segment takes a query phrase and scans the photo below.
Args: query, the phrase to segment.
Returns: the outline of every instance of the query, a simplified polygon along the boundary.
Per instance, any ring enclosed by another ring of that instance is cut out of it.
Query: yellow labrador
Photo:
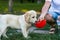
[[[31,23],[35,23],[36,19],[37,21],[36,15],[37,17],[36,13],[37,15],[36,11],[32,10],[29,11],[28,11],[23,15],[18,15],[20,16],[16,15],[8,14],[4,15],[0,15],[0,38],[1,36],[2,35],[8,38],[6,34],[7,30],[7,27],[16,28],[17,29],[21,29],[24,37],[27,38],[28,36],[28,29],[31,25]]]

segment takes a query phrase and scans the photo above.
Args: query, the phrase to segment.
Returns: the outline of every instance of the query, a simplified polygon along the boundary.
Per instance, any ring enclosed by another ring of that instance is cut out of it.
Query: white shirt
[[[51,2],[53,0],[44,0],[46,1],[50,1]]]
[[[50,5],[49,11],[57,12],[60,13],[60,0],[44,0],[46,1],[50,1],[51,3],[51,7]]]

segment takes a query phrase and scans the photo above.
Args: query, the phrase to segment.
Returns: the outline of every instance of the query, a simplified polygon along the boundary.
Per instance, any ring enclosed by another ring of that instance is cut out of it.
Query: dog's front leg
[[[0,40],[1,40],[1,34],[0,36]]]
[[[3,37],[9,38],[8,37],[6,34],[6,33],[8,29],[6,29],[3,34]]]
[[[27,39],[31,38],[32,37],[28,36],[29,32],[30,31],[26,29],[28,28],[23,28],[22,30],[23,36]]]
[[[22,32],[24,37],[27,38],[28,37],[28,33],[25,27],[24,29],[23,27]]]
[[[26,27],[27,26],[23,26],[21,27],[23,35],[25,38],[28,38],[28,31]]]
[[[6,26],[4,24],[2,27],[1,25],[0,34],[0,40],[3,38],[1,37],[6,29]]]

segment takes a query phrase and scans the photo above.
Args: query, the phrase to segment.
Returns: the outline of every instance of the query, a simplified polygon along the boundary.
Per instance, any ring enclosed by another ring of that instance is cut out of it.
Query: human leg
[[[46,19],[48,24],[50,24],[51,28],[49,32],[49,33],[53,33],[51,34],[55,33],[55,29],[56,23],[57,14],[53,12],[49,13],[45,16],[45,20]]]

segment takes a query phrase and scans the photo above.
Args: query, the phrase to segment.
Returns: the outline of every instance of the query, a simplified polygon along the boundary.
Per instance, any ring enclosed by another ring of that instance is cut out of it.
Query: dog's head
[[[25,13],[25,19],[26,21],[31,23],[35,23],[36,20],[37,22],[37,15],[36,11],[32,10],[28,11]]]

